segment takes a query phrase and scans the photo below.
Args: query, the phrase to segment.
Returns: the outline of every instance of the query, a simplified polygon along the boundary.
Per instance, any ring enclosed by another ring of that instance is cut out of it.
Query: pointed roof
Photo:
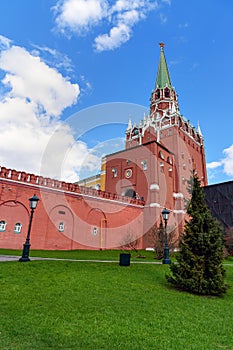
[[[131,115],[128,122],[128,125],[127,130],[128,130],[132,129],[132,120]]]
[[[156,88],[160,88],[162,89],[166,87],[167,86],[170,88],[172,88],[172,86],[168,69],[164,52],[164,48],[165,44],[163,43],[159,43],[160,47],[160,59],[159,64],[156,81]]]
[[[198,129],[197,130],[200,136],[204,136],[203,135],[201,131],[200,124],[198,121]]]

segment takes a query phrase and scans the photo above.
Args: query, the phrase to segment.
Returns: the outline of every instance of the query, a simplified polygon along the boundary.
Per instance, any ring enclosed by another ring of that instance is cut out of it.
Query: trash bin
[[[122,253],[120,254],[120,258],[119,265],[122,266],[129,266],[130,264],[130,262],[131,254],[127,253]]]

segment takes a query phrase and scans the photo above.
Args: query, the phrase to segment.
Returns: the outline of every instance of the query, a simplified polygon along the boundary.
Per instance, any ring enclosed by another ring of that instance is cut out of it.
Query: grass
[[[82,263],[66,261],[32,261],[28,263],[8,262],[1,263],[0,281],[1,285],[0,302],[1,319],[0,328],[0,350],[47,350],[51,349],[58,350],[62,349],[83,350],[145,350],[150,349],[165,350],[208,350],[233,349],[232,319],[233,301],[233,292],[232,287],[223,298],[201,297],[178,291],[171,288],[167,283],[164,276],[169,266],[162,265],[133,264],[128,267],[121,267],[116,263],[108,263],[102,264],[86,262]],[[227,282],[233,286],[233,266],[227,266]]]
[[[30,250],[30,257],[42,257],[57,258],[68,259],[89,260],[119,260],[119,254],[123,252],[118,250],[77,250],[61,251]],[[133,251],[129,253],[131,253],[131,260],[148,261],[154,261],[154,252],[142,250],[138,252]],[[0,249],[0,255],[15,255],[19,256],[22,254],[22,250],[18,250]],[[142,259],[136,258],[140,253],[144,258]]]

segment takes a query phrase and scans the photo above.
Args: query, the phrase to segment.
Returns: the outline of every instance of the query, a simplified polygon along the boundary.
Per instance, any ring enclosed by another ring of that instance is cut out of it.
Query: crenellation
[[[38,185],[44,185],[44,178],[42,176],[38,176]]]
[[[0,176],[4,178],[5,177],[6,177],[7,172],[7,168],[3,167],[1,167],[1,169]]]
[[[12,180],[17,180],[19,175],[17,171],[14,169],[13,168],[11,175]]]
[[[38,177],[34,174],[29,174],[30,176],[30,183],[32,184],[36,184],[37,178]]]
[[[116,201],[120,201],[142,206],[144,205],[144,201],[140,199],[133,199],[128,197],[117,195],[116,193],[112,193],[108,191],[103,191],[87,187],[72,183],[68,183],[64,181],[55,180],[47,177],[40,176],[30,173],[8,169],[4,167],[1,167],[0,178],[7,178],[19,182],[25,182],[30,184],[44,187],[51,188],[59,189],[63,191],[85,194],[90,196],[94,198],[94,197],[98,198],[99,197]]]
[[[60,189],[61,187],[61,181],[57,180],[53,180],[54,188]]]
[[[20,179],[20,181],[26,182],[27,181],[28,175],[26,172],[21,172]]]

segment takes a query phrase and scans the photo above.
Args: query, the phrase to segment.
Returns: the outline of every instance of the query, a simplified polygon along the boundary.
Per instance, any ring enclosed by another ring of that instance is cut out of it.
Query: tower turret
[[[171,80],[170,77],[168,69],[164,52],[164,48],[165,44],[164,43],[160,43],[160,59],[159,64],[156,81],[155,89],[159,88],[160,89],[164,89],[167,85],[167,87],[172,88]]]
[[[160,55],[156,80],[154,89],[152,92],[150,100],[150,113],[136,126],[131,120],[126,131],[126,149],[145,144],[155,141],[172,151],[176,160],[177,178],[183,183],[177,187],[178,191],[187,185],[185,181],[190,175],[192,169],[196,169],[203,185],[207,184],[207,180],[204,149],[204,139],[199,125],[197,129],[180,113],[177,95],[175,89],[172,84],[164,52],[165,43],[160,43]]]
[[[155,117],[158,111],[162,118],[164,110],[172,114],[179,111],[178,102],[176,92],[172,85],[168,68],[164,52],[164,48],[165,44],[160,42],[160,57],[157,75],[156,80],[155,88],[152,92],[150,102],[150,112],[151,116]]]

